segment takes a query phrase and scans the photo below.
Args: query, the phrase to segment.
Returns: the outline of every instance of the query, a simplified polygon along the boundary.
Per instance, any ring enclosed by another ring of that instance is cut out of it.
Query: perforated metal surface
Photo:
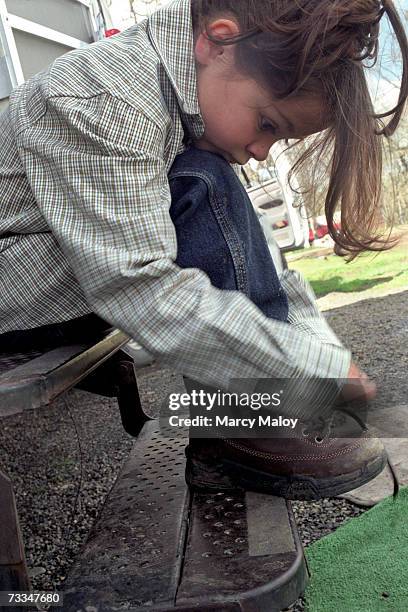
[[[184,479],[184,448],[187,441],[183,435],[172,439],[160,434],[156,421],[146,424],[92,531],[83,555],[74,568],[64,589],[65,595],[64,612],[132,610],[266,610],[278,610],[295,600],[303,589],[306,581],[305,565],[290,510],[280,498],[252,493],[223,493],[195,494],[190,498]],[[280,540],[278,553],[270,552],[278,531]],[[249,543],[247,534],[255,531],[257,536]]]
[[[64,608],[67,612],[83,610],[98,603],[98,610],[114,610],[158,604],[174,604],[182,556],[188,509],[187,491],[184,482],[184,449],[186,442],[184,437],[170,439],[155,433],[157,426],[155,422],[146,424],[92,531],[82,558],[75,566],[64,589],[66,596]]]

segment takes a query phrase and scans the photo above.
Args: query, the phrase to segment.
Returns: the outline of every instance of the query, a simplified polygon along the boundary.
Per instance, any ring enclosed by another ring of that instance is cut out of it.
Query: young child
[[[384,129],[373,113],[361,61],[377,55],[379,22],[386,12],[401,48],[405,67],[408,63],[408,46],[403,28],[392,2],[301,0],[280,2],[241,0],[177,0],[142,23],[117,36],[58,58],[50,68],[13,91],[8,109],[1,117],[0,181],[0,242],[1,248],[0,339],[6,347],[19,331],[19,340],[36,329],[38,334],[62,323],[71,330],[102,319],[123,330],[161,361],[191,378],[226,388],[231,379],[281,377],[358,378],[362,393],[374,393],[369,381],[352,365],[350,353],[338,343],[279,319],[266,316],[243,292],[218,289],[201,269],[176,266],[177,240],[169,210],[171,198],[168,173],[177,155],[191,142],[231,163],[245,164],[249,158],[265,159],[271,146],[279,139],[301,138],[324,129],[322,147],[335,143],[326,211],[332,233],[334,209],[341,206],[343,235],[336,239],[353,251],[377,247],[373,230],[380,185],[380,133],[391,134],[397,127],[407,95],[408,79],[405,68],[398,106],[387,114],[392,118]]]
[[[242,487],[270,493],[292,499],[314,499],[336,495],[360,486],[377,475],[384,467],[387,457],[383,446],[378,439],[368,438],[354,420],[333,406],[333,381],[292,381],[288,388],[283,380],[258,380],[256,392],[273,393],[283,384],[285,400],[279,407],[266,409],[269,416],[286,415],[299,420],[293,430],[273,430],[267,427],[250,430],[244,428],[219,431],[216,427],[210,430],[191,428],[187,450],[186,478],[189,485],[197,489],[214,489]],[[298,272],[283,267],[278,246],[271,251],[249,197],[232,167],[221,155],[201,149],[201,140],[177,157],[168,175],[172,199],[170,214],[176,230],[178,249],[176,263],[184,268],[198,268],[206,272],[213,286],[225,291],[240,291],[250,299],[266,317],[287,323],[288,343],[294,329],[318,339],[324,344],[343,347],[319,311],[311,287]],[[258,415],[235,404],[228,408],[229,399],[212,409],[211,416],[228,414],[233,417]],[[187,391],[214,393],[215,389],[185,378]],[[202,415],[205,407],[200,407],[196,413],[192,408],[191,416]],[[368,382],[363,391],[367,396],[371,392]],[[260,397],[252,389],[251,398]],[[305,399],[305,390],[311,399]]]

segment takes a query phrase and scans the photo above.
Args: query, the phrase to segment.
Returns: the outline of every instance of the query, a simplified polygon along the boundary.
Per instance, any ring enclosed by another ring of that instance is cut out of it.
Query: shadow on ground
[[[310,283],[314,291],[319,290],[319,297],[323,297],[331,292],[344,293],[368,290],[380,284],[383,284],[391,281],[402,273],[402,272],[394,276],[390,276],[386,277],[382,276],[364,280],[360,279],[355,279],[345,282],[341,276],[336,276],[331,278],[326,281],[320,281]],[[322,285],[324,288],[322,291]]]

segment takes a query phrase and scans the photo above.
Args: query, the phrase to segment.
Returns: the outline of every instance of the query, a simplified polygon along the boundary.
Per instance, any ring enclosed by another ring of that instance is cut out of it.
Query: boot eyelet
[[[308,437],[309,434],[308,433],[306,428],[303,428],[301,432],[302,436],[307,437]]]
[[[324,438],[317,436],[314,439],[315,443],[320,444],[322,444],[324,442]]]

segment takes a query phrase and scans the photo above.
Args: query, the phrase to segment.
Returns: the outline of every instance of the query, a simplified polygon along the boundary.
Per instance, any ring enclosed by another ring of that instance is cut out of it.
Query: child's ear
[[[217,20],[210,22],[205,30],[198,34],[195,44],[195,58],[198,63],[202,65],[206,65],[218,57],[223,55],[231,50],[231,46],[219,45],[214,42],[211,38],[220,40],[233,38],[239,35],[240,32],[238,24],[234,21],[229,19],[217,19]]]

